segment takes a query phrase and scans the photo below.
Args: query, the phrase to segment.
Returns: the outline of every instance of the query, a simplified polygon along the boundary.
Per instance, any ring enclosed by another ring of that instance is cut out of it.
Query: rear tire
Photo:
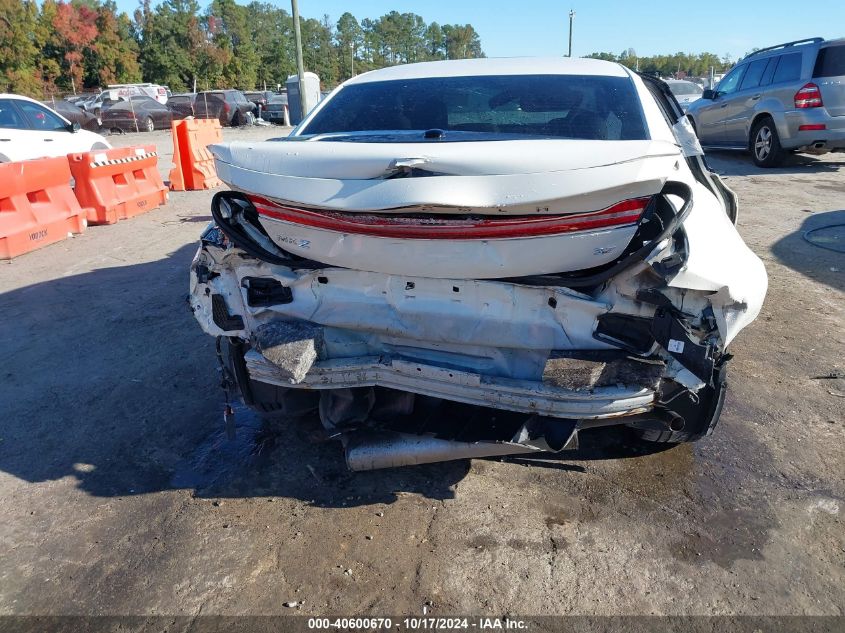
[[[255,411],[259,416],[267,420],[296,419],[301,418],[317,411],[319,400],[319,390],[289,388],[256,381],[250,377],[243,356],[250,348],[238,339],[226,339],[226,356],[230,371],[234,377],[245,404]]]
[[[155,129],[154,121],[151,117],[147,117],[146,122],[145,120],[144,130],[147,132],[153,132]]]
[[[684,422],[676,431],[664,426],[645,425],[640,428],[633,426],[633,430],[640,440],[653,443],[674,444],[696,441],[712,433],[719,421],[724,404],[727,388],[727,366],[723,364],[714,368],[712,386],[706,386],[699,391],[695,400],[691,397],[683,394],[683,389],[678,385],[674,392],[662,392],[662,396],[668,395],[671,406],[664,414]]]
[[[695,436],[689,433],[684,432],[648,430],[634,429],[637,436],[640,440],[655,443],[665,443],[672,444],[690,442],[700,439],[701,435]]]
[[[252,112],[246,112],[242,117],[242,126],[252,126],[255,122],[255,118]]]
[[[749,145],[754,163],[759,167],[768,168],[777,167],[782,163],[786,153],[781,146],[774,121],[769,117],[765,117],[757,122],[752,129],[750,137],[750,141]]]

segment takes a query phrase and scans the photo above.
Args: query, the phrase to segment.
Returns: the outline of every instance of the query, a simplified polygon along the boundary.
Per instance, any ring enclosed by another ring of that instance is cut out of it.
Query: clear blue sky
[[[428,22],[451,23],[471,23],[480,34],[484,51],[490,57],[564,54],[567,46],[569,8],[576,12],[572,55],[578,56],[600,51],[619,53],[631,46],[641,56],[663,53],[709,51],[722,55],[729,53],[735,58],[755,48],[806,37],[845,37],[845,0],[685,0],[561,0],[431,0],[413,2],[401,0],[298,0],[301,16],[320,18],[326,13],[335,21],[347,9],[360,20],[365,17],[375,18],[392,10],[418,13]],[[131,13],[137,5],[136,0],[118,0],[119,7]],[[268,0],[290,12],[289,0]]]

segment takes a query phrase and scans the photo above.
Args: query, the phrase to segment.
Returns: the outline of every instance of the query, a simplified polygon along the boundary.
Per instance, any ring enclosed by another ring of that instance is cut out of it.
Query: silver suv
[[[745,57],[724,77],[714,90],[706,90],[701,99],[689,105],[687,114],[703,146],[708,148],[748,150],[759,167],[774,167],[781,163],[787,153],[797,151],[820,154],[832,151],[845,151],[845,39],[831,40],[814,38],[777,45],[757,51]]]

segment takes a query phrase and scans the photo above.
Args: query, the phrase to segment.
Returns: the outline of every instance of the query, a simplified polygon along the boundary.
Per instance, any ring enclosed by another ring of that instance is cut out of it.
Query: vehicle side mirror
[[[81,128],[79,121],[75,121],[68,126],[68,130],[72,133],[78,132]]]
[[[705,99],[710,100],[714,100],[717,96],[718,95],[717,91],[710,89],[705,89],[702,94],[702,98]]]

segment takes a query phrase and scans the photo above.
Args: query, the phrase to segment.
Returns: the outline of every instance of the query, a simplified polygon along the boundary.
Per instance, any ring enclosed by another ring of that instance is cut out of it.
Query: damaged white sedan
[[[414,64],[375,71],[348,80],[317,106],[288,138],[255,143],[237,142],[212,146],[219,176],[232,190],[216,194],[212,204],[213,223],[205,232],[191,270],[190,305],[202,328],[225,346],[224,369],[248,406],[289,419],[316,408],[329,433],[344,442],[348,466],[360,470],[469,457],[566,449],[577,445],[578,430],[602,426],[628,426],[650,441],[691,442],[712,432],[724,403],[729,342],[759,313],[767,288],[766,270],[736,232],[736,198],[704,163],[699,145],[666,85],[613,63],[582,59],[485,59]],[[501,410],[495,415],[477,415],[478,405]]]

